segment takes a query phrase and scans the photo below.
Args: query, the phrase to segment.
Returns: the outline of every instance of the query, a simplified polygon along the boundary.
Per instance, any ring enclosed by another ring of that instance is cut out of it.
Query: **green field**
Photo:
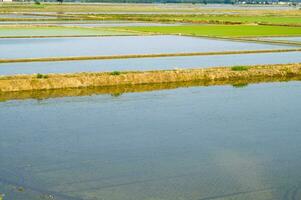
[[[100,15],[81,15],[81,17],[88,19],[94,19],[127,20],[149,21],[162,22],[181,22],[188,23],[219,24],[244,23],[248,24],[252,23],[252,24],[256,23],[278,25],[301,25],[301,16],[261,16],[256,15],[252,16],[238,15],[196,15],[185,15],[181,14],[173,15],[175,14],[170,15],[164,14],[109,14],[102,14]]]
[[[57,16],[58,18],[50,19],[46,19],[50,21],[71,20],[127,20],[142,21],[165,22],[178,22],[191,23],[214,24],[231,24],[235,23],[250,24],[286,25],[295,26],[301,26],[301,9],[286,9],[282,10],[272,9],[249,9],[244,9],[244,6],[240,9],[236,9],[229,7],[215,9],[199,4],[195,5],[191,4],[127,4],[110,3],[96,4],[72,3],[59,4],[55,3],[43,3],[40,5],[36,5],[32,3],[7,3],[3,4],[0,4],[0,21],[31,21],[46,20],[22,17],[14,18],[1,18],[1,13],[17,13],[21,14],[25,12],[28,14],[32,13],[34,15],[41,16],[46,15]],[[65,12],[72,12],[73,14],[67,13]],[[34,12],[39,12],[38,15]]]
[[[273,26],[246,25],[197,25],[193,26],[177,26],[145,27],[127,27],[124,29],[128,30],[135,31],[156,33],[163,34],[170,34],[189,35],[197,36],[220,37],[245,37],[268,36],[301,36],[301,27],[295,27]]]
[[[205,16],[185,17],[184,18],[185,20],[189,20],[198,22],[199,21],[208,21],[208,22],[212,21],[227,22],[231,22],[250,23],[261,23],[280,24],[300,24],[301,26],[301,17],[297,16],[232,16],[227,15],[219,16],[214,15],[208,16],[209,15]]]
[[[205,9],[199,5],[185,4],[145,4],[141,3],[137,4],[133,3],[104,3],[100,4],[78,3],[66,3],[62,4],[54,3],[47,3],[43,2],[39,5],[35,5],[34,3],[10,3],[0,4],[0,12],[109,12],[153,12],[201,12]]]
[[[88,28],[66,27],[36,27],[32,26],[24,27],[16,27],[12,26],[14,27],[0,27],[0,37],[24,37],[45,36],[84,36],[95,35],[99,36],[122,35],[132,35],[134,34],[129,32],[123,31],[113,30],[105,28]]]
[[[43,2],[39,5],[32,3],[10,3],[0,4],[0,13],[15,12],[53,12],[57,13],[70,12],[112,12],[130,12],[139,14],[143,12],[162,13],[166,13],[170,12],[175,13],[181,13],[192,14],[201,13],[205,14],[212,13],[212,14],[217,12],[222,13],[229,13],[229,14],[234,12],[243,15],[268,15],[295,16],[301,15],[301,10],[296,9],[292,10],[263,9],[260,9],[260,7],[252,9],[248,9],[243,6],[239,7],[242,9],[233,9],[230,7],[209,8],[202,4],[191,4],[187,3],[175,4],[159,4],[127,3],[104,3],[98,4],[76,3],[66,3],[62,4],[54,3],[49,3]]]
[[[179,14],[175,15],[173,14],[166,15],[168,14],[99,14],[95,15],[87,14],[80,14],[76,15],[62,15],[58,18],[49,19],[21,18],[1,18],[0,14],[0,21],[47,21],[80,20],[122,20],[156,22],[170,22],[175,23],[179,22],[184,23],[190,23],[213,24],[229,24],[233,23],[250,24],[258,24],[281,25],[292,25],[301,26],[301,16],[255,16],[233,15],[187,15]]]

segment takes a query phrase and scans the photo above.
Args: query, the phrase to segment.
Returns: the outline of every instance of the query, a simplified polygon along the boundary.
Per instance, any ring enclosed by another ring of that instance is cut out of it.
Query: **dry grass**
[[[254,78],[247,80],[225,80],[217,81],[219,80],[205,81],[190,81],[182,82],[162,83],[148,84],[126,85],[104,86],[97,87],[75,88],[56,89],[46,90],[30,90],[14,92],[6,92],[0,93],[0,101],[18,100],[31,99],[37,99],[39,100],[53,98],[69,97],[80,96],[87,96],[103,94],[110,94],[113,96],[119,96],[124,93],[139,92],[145,92],[159,90],[166,90],[180,88],[184,87],[203,86],[231,85],[236,88],[246,87],[250,84],[273,82],[301,81],[301,76],[297,76],[295,77],[268,77],[264,78],[260,77]]]
[[[109,73],[87,73],[65,74],[51,74],[45,79],[37,78],[37,75],[28,75],[6,76],[0,77],[0,91],[3,92],[36,90],[59,89],[73,88],[96,87],[118,86],[123,85],[155,84],[164,83],[186,82],[195,81],[211,82],[214,81],[237,81],[241,80],[246,81],[251,81],[259,78],[263,79],[268,78],[279,78],[296,77],[301,75],[301,63],[297,64],[277,65],[266,65],[249,67],[249,69],[244,71],[234,71],[228,67],[199,69],[181,70],[176,70],[137,72],[124,72],[117,75]]]

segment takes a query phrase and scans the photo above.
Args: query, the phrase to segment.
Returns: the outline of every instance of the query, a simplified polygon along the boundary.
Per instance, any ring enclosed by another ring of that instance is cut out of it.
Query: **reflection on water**
[[[297,42],[301,42],[301,37],[265,37],[261,39],[265,39],[270,40],[282,41]]]
[[[301,127],[300,82],[288,82],[286,83],[268,83],[248,86],[237,89],[231,86],[199,87],[180,88],[172,90],[164,90],[141,93],[125,93],[121,95],[99,95],[41,100],[8,101],[0,103],[0,192],[4,194],[6,199],[27,200],[57,199],[62,200],[177,200],[207,200],[216,199],[231,200],[235,199],[250,200],[257,199],[261,200],[300,199],[301,162],[300,157]]]
[[[78,38],[36,38],[0,39],[0,48],[6,50],[0,52],[0,58],[25,58],[50,57],[83,56],[106,55],[144,54],[171,53],[199,52],[222,51],[256,50],[271,49],[282,49],[295,48],[294,46],[265,44],[261,43],[243,42],[224,40],[209,39],[203,38],[166,35],[158,35],[156,36],[122,36],[100,37]],[[45,45],[47,45],[47,50],[45,49]],[[32,51],[28,51],[29,48]]]
[[[26,14],[28,15],[16,14],[11,13],[7,13],[5,14],[0,14],[0,19],[6,19],[4,18],[11,19],[49,19],[54,18],[54,19],[58,17],[54,16],[44,16],[30,15]]]
[[[43,74],[54,73],[67,73],[90,72],[126,71],[147,70],[156,70],[180,68],[184,69],[191,68],[201,68],[223,66],[248,65],[277,64],[297,63],[301,61],[301,52],[283,52],[279,53],[268,53],[231,55],[194,56],[171,57],[153,58],[122,59],[102,60],[67,61],[59,62],[39,62],[17,63],[4,63],[0,64],[0,75],[30,74],[39,73]]]
[[[161,90],[174,89],[183,87],[204,86],[230,85],[231,85],[235,88],[242,88],[246,87],[250,84],[260,83],[277,82],[300,81],[301,77],[296,76],[294,77],[276,77],[254,78],[247,80],[214,80],[178,82],[164,83],[147,84],[127,85],[108,86],[102,87],[71,88],[62,89],[40,90],[34,90],[14,92],[4,92],[0,93],[0,102],[3,101],[15,100],[34,99],[41,100],[50,98],[54,98],[78,96],[87,96],[103,94],[109,94],[113,97],[117,97],[122,95],[123,93],[144,92],[150,91]]]

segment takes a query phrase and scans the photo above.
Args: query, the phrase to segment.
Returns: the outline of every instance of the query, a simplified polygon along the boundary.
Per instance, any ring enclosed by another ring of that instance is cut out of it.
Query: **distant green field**
[[[86,28],[64,27],[0,27],[0,37],[21,37],[42,36],[78,36],[99,35],[132,35],[132,33],[123,31],[113,30],[108,29],[104,28]]]
[[[280,24],[301,24],[301,17],[299,16],[228,16],[230,15],[220,16],[212,15],[210,16],[202,16],[188,17],[184,17],[185,20],[198,21],[211,21],[232,22],[251,23],[261,23]]]
[[[148,14],[123,14],[115,15],[109,14],[101,15],[97,15],[95,16],[104,19],[133,20],[146,21],[150,21],[167,22],[165,21],[174,22],[183,22],[206,23],[229,23],[233,22],[238,23],[261,23],[277,25],[278,24],[297,25],[301,25],[301,16],[264,16],[256,15],[252,16],[236,15],[197,15],[185,15],[181,14],[173,15],[159,14],[161,15],[155,14],[150,15]]]
[[[196,25],[194,26],[177,26],[145,27],[127,27],[124,29],[135,31],[148,32],[164,34],[178,34],[187,35],[219,37],[245,37],[268,36],[301,36],[301,27],[295,27],[273,26],[269,26],[247,25]]]
[[[23,3],[19,2],[0,4],[0,12],[138,12],[136,13],[143,12],[196,12],[201,11],[205,9],[198,5],[186,4],[177,4],[175,7],[175,4],[159,4],[127,3],[104,3],[100,4],[86,3],[66,3],[62,4],[41,2],[40,6],[33,3]]]

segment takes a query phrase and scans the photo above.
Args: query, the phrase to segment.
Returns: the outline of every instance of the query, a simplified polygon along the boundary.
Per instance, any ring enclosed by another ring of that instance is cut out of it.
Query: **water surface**
[[[48,199],[71,200],[148,200],[152,199],[177,200],[206,200],[210,199],[237,200],[285,200],[301,198],[300,185],[301,185],[300,160],[301,127],[300,82],[290,82],[253,85],[243,88],[235,88],[231,86],[203,87],[196,87],[140,93],[133,93],[109,95],[100,95],[42,100],[10,101],[0,103],[0,192],[5,194],[5,199],[24,200],[41,200]]]
[[[5,18],[10,18],[25,19],[45,19],[58,18],[55,16],[45,16],[33,15],[25,14],[27,15],[20,14],[9,13],[5,14],[0,14],[0,19],[2,18],[7,19]]]
[[[225,66],[246,65],[269,64],[277,64],[296,63],[301,62],[301,52],[288,52],[286,53],[274,53],[254,54],[226,55],[204,56],[171,57],[153,58],[127,59],[101,60],[72,61],[60,62],[40,62],[18,63],[6,63],[0,64],[0,75],[30,74],[39,73],[45,74],[52,73],[65,73],[88,72],[97,72],[120,71],[150,70],[160,70],[180,68],[182,69],[193,68],[199,68]]]
[[[101,37],[77,38],[52,38],[0,39],[0,49],[6,49],[0,52],[0,58],[24,58],[47,57],[82,56],[105,55],[145,54],[168,53],[200,52],[221,51],[257,50],[270,49],[277,49],[294,48],[291,46],[254,43],[250,42],[241,42],[225,40],[218,40],[202,38],[178,36],[123,36]]]
[[[0,25],[15,25],[20,24],[25,25],[23,24],[29,25],[33,24],[38,25],[36,24],[49,25],[64,26],[89,27],[118,27],[139,26],[169,26],[184,25],[181,23],[159,23],[143,22],[123,21],[107,21],[109,20],[103,21],[79,21],[75,21],[71,20],[73,21],[16,21],[0,21]]]
[[[297,42],[301,42],[301,37],[272,37],[266,38],[266,37],[262,39],[265,39],[271,40],[284,41]]]

